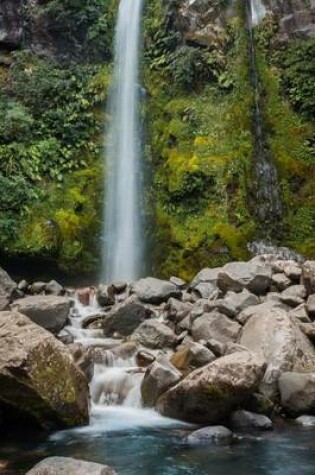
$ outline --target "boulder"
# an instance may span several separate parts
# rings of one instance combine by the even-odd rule
[[[311,294],[313,295],[309,295],[306,305],[306,309],[308,314],[310,318],[315,319],[315,294]]]
[[[101,464],[90,462],[85,461],[77,459],[65,457],[59,457],[55,456],[53,457],[49,457],[43,460],[34,466],[26,475],[96,475],[116,475],[115,471],[109,467]]]
[[[190,285],[191,288],[193,288],[197,285],[205,282],[210,283],[216,285],[219,273],[221,271],[221,267],[217,267],[219,268],[205,268],[200,271],[194,278]]]
[[[236,308],[228,301],[225,299],[217,299],[217,300],[206,303],[204,307],[204,312],[208,313],[214,311],[212,310],[216,310],[220,313],[230,318],[236,317],[237,313]]]
[[[210,313],[206,313],[200,317],[195,320],[192,326],[191,332],[193,337],[195,341],[216,339],[222,343],[226,343],[230,341],[236,341],[238,337],[241,327],[238,323],[231,320],[224,315],[216,311]]]
[[[303,303],[304,303],[304,299],[306,298],[307,293],[305,287],[302,285],[294,285],[289,287],[281,293],[281,301],[286,304],[292,307],[295,307]]]
[[[194,371],[159,398],[156,406],[159,412],[166,416],[195,423],[210,424],[216,424],[225,418],[252,394],[257,389],[264,374],[266,365],[263,360],[249,352],[242,352],[220,358],[206,366]]]
[[[206,299],[212,299],[217,298],[219,294],[219,290],[214,284],[206,282],[202,282],[196,285],[195,285],[192,291],[192,295],[194,295],[196,299],[201,299],[199,298]]]
[[[187,284],[183,279],[173,276],[170,278],[170,282],[175,285],[181,289],[182,289],[186,288]]]
[[[8,272],[4,271],[0,266],[0,311],[5,310],[9,308],[9,305],[12,300],[13,294],[17,286],[16,284],[7,273]]]
[[[252,263],[240,262],[231,262],[233,263],[226,264],[219,273],[217,283],[218,287],[224,292],[231,291],[240,292],[245,288],[256,295],[264,295],[270,288],[272,276],[272,270],[270,266],[258,266]]]
[[[65,293],[65,290],[62,285],[60,285],[57,281],[53,280],[52,280],[46,284],[45,287],[45,293],[49,295],[61,296],[62,295]]]
[[[230,291],[226,293],[225,299],[231,306],[235,308],[236,312],[237,313],[238,313],[250,306],[258,305],[260,302],[258,297],[244,288],[242,292],[237,293]]]
[[[101,285],[97,288],[96,295],[96,299],[98,303],[101,307],[105,307],[110,306],[115,304],[115,298],[114,287],[112,286],[105,285]]]
[[[311,341],[314,343],[315,343],[315,323],[299,323],[299,326],[301,330],[309,339]]]
[[[308,427],[315,426],[315,416],[312,416],[304,415],[295,419],[295,423],[299,424],[300,425]]]
[[[259,430],[271,430],[273,427],[272,421],[268,417],[264,415],[258,414],[244,410],[238,410],[233,412],[230,419],[233,429],[240,430],[254,429]]]
[[[179,300],[174,298],[170,298],[164,308],[164,315],[165,313],[167,319],[173,322],[178,323],[182,320],[188,315],[192,308],[192,304],[188,302],[182,302]]]
[[[43,428],[64,427],[88,423],[88,385],[86,377],[74,363],[71,354],[67,348],[44,329],[32,322],[28,317],[16,312],[0,312],[0,401],[34,420]]]
[[[32,321],[55,334],[58,334],[65,325],[67,321],[71,306],[71,302],[69,298],[56,296],[36,295],[16,300],[11,306],[12,310],[17,311],[29,317]]]
[[[132,284],[131,291],[143,302],[154,304],[159,304],[167,301],[170,297],[181,298],[181,290],[175,285],[170,282],[150,277],[148,277],[139,280]]]
[[[275,404],[269,399],[262,394],[258,393],[255,393],[251,395],[251,397],[242,405],[245,410],[259,414],[265,415],[269,417],[271,417],[274,412],[275,408]]]
[[[82,305],[87,306],[90,304],[90,299],[92,292],[92,291],[91,287],[84,287],[86,288],[81,288],[76,290],[76,296],[79,301]]]
[[[81,370],[85,375],[89,382],[92,380],[94,372],[94,365],[92,360],[90,357],[88,348],[79,343],[72,343],[67,347],[71,354],[75,363]]]
[[[295,281],[299,281],[302,275],[302,269],[300,265],[297,262],[293,261],[286,261],[286,262],[283,269],[284,273],[290,280]]]
[[[152,316],[152,311],[141,304],[133,303],[127,303],[117,306],[115,306],[102,321],[102,327],[106,336],[113,336],[117,331],[120,335],[127,336],[131,335],[141,323]]]
[[[171,364],[165,360],[156,361],[148,368],[141,384],[141,390],[142,400],[145,407],[153,407],[160,396],[171,387],[178,383],[181,378],[181,373]]]
[[[296,322],[290,317],[286,311],[278,307],[274,307],[269,304],[264,304],[256,307],[256,312],[249,320],[243,329],[239,339],[239,343],[266,360],[268,365],[260,390],[264,395],[273,400],[277,397],[278,391],[277,382],[280,375],[284,372],[290,371],[305,372],[311,372],[315,371],[315,350],[312,344],[302,332]]]
[[[315,261],[311,261],[309,260],[304,263],[302,267],[302,282],[306,289],[308,294],[314,294],[315,292]]]
[[[214,353],[215,356],[219,357],[225,355],[226,349],[227,349],[227,345],[215,339],[211,339],[207,341],[206,342],[206,346],[210,351]]]
[[[306,414],[315,415],[315,373],[304,374],[293,372],[282,373],[279,379],[279,387],[281,398],[281,405],[286,412],[292,416],[296,416]]]
[[[30,288],[30,293],[33,295],[37,295],[43,293],[44,293],[46,287],[46,283],[45,282],[37,281],[32,284]]]
[[[288,288],[292,283],[291,281],[285,274],[281,273],[277,273],[272,276],[272,283],[276,288],[277,290],[281,292]]]
[[[233,438],[233,434],[230,430],[223,426],[212,426],[208,427],[205,427],[201,429],[195,431],[190,434],[187,438],[187,442],[190,444],[208,444],[214,443],[227,444],[231,442]]]
[[[198,343],[192,342],[193,343],[182,344],[177,350],[171,357],[171,362],[179,371],[186,372],[192,369],[198,368],[204,366],[208,364],[216,359],[215,355],[206,347]]]
[[[305,303],[303,303],[289,311],[289,315],[294,319],[295,319],[299,322],[304,323],[311,323],[311,321],[308,315],[307,307]]]
[[[258,313],[270,312],[272,308],[281,308],[285,309],[287,308],[285,304],[284,304],[279,300],[270,300],[272,301],[267,300],[267,301],[258,305],[252,306],[249,307],[245,309],[238,315],[237,314],[236,320],[243,325],[245,325],[252,317]]]
[[[131,339],[136,341],[140,343],[149,348],[156,349],[169,348],[173,348],[177,342],[177,338],[174,332],[166,325],[156,320],[151,319],[145,321],[141,324],[137,328],[132,335]]]

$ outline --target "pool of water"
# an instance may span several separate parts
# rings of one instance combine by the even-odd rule
[[[193,428],[160,417],[153,411],[141,411],[125,409],[104,411],[94,414],[91,426],[79,429],[57,432],[43,438],[19,437],[19,441],[2,441],[0,451],[0,474],[5,475],[25,474],[27,470],[42,458],[53,455],[74,457],[110,465],[116,469],[119,475],[230,475],[315,475],[315,428],[306,428],[285,424],[277,425],[273,432],[237,434],[234,442],[227,446],[213,445],[205,445],[189,446],[185,441],[186,434]]]

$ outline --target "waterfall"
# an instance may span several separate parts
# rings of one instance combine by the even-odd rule
[[[249,34],[250,48],[250,70],[251,82],[254,94],[253,123],[254,145],[253,176],[253,190],[255,205],[255,211],[260,221],[262,233],[266,235],[272,226],[282,214],[282,207],[278,184],[278,176],[276,168],[273,162],[271,154],[266,138],[266,134],[261,106],[261,102],[262,96],[256,60],[256,54],[254,32],[254,26],[266,15],[266,10],[261,0],[251,0],[247,2],[247,22]]]
[[[141,150],[140,143],[139,108],[140,88],[138,80],[139,68],[140,34],[140,26],[143,0],[121,0],[120,4],[116,29],[114,71],[109,103],[110,125],[107,136],[105,176],[105,190],[103,242],[102,279],[106,282],[117,280],[134,280],[139,277],[143,251],[140,208],[141,192],[141,167],[140,160]]]

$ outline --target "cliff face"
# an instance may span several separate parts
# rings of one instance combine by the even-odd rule
[[[283,36],[285,40],[297,36],[311,37],[315,37],[315,0],[265,0],[265,4],[269,10],[276,14],[279,22],[280,32]]]

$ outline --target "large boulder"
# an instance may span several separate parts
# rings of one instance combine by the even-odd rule
[[[295,416],[306,414],[315,415],[315,373],[303,374],[292,372],[282,373],[279,379],[279,387],[281,398],[281,405],[290,415]]]
[[[226,264],[219,273],[217,283],[218,287],[224,292],[231,291],[240,292],[245,288],[257,295],[264,295],[269,290],[272,280],[272,270],[270,266],[258,266],[253,263],[248,262],[231,262],[233,263]]]
[[[302,282],[306,289],[309,295],[315,293],[315,261],[307,261],[303,264],[302,271]]]
[[[58,334],[61,329],[65,326],[69,313],[71,305],[70,299],[66,297],[39,295],[37,295],[15,300],[11,306],[12,310],[19,312],[29,317],[32,321],[55,334]]]
[[[291,371],[304,372],[315,372],[315,350],[313,346],[306,336],[301,331],[298,324],[289,315],[284,309],[264,304],[253,308],[257,311],[248,321],[244,327],[239,340],[240,344],[244,346],[266,360],[268,365],[260,390],[266,396],[272,399],[277,398],[278,391],[277,382],[280,375],[284,372]]]
[[[149,407],[153,407],[160,396],[172,386],[173,386],[179,382],[181,378],[181,374],[173,365],[166,361],[156,361],[148,368],[143,379],[141,386],[141,393],[144,406]]]
[[[31,321],[28,317],[16,312],[0,312],[0,401],[12,408],[12,411],[18,411],[30,417],[41,426],[46,428],[57,427],[64,427],[88,423],[88,384],[85,376],[74,363],[71,354],[66,347],[48,332]]]
[[[9,304],[12,300],[12,296],[17,286],[16,284],[4,270],[0,267],[0,311],[5,310],[9,308]]]
[[[204,314],[200,317],[195,320],[192,326],[191,332],[193,337],[195,341],[216,339],[222,343],[226,343],[230,341],[236,341],[238,337],[241,327],[238,323],[231,320],[224,315],[218,312],[214,311],[214,312]]]
[[[187,442],[190,444],[209,444],[213,443],[218,444],[227,444],[231,442],[233,438],[233,434],[230,430],[223,426],[212,426],[208,427],[205,427],[197,430],[191,433],[187,438]]]
[[[152,316],[152,311],[144,306],[140,304],[134,303],[127,303],[113,308],[111,312],[102,320],[102,327],[106,336],[110,336],[117,332],[121,335],[126,336],[131,335],[136,328],[144,321]]]
[[[131,339],[140,343],[149,348],[155,349],[170,348],[174,347],[177,342],[177,338],[174,332],[166,325],[154,319],[149,319],[151,320],[147,320],[141,324],[139,326],[132,335]]]
[[[139,299],[143,302],[154,304],[159,304],[167,301],[171,297],[177,298],[181,296],[181,290],[175,285],[170,282],[150,277],[148,277],[139,280],[132,285],[131,291],[136,294]]]
[[[264,374],[266,365],[264,360],[249,352],[245,351],[220,358],[206,366],[191,373],[183,380],[160,397],[156,407],[163,415],[195,423],[210,424],[215,424],[221,421],[229,415],[231,411],[243,402],[257,389]]]
[[[233,429],[240,430],[254,429],[259,430],[271,430],[273,427],[272,421],[268,417],[264,415],[251,412],[243,410],[238,410],[232,413],[230,421]]]
[[[34,466],[26,475],[96,475],[115,475],[116,473],[114,470],[107,466],[100,464],[67,457],[56,457],[49,457],[43,460]]]

